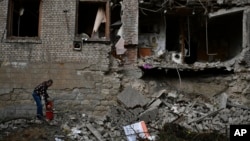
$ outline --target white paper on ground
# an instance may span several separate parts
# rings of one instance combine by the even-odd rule
[[[148,130],[144,121],[141,121],[130,125],[124,126],[123,127],[123,128],[125,132],[126,138],[127,136],[127,141],[136,141],[137,136],[140,136],[142,138],[149,138],[150,136],[148,132]]]

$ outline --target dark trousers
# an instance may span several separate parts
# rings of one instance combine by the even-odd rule
[[[32,95],[36,103],[37,107],[37,116],[40,120],[43,116],[43,107],[41,99],[41,96],[39,95],[35,92],[34,91]]]

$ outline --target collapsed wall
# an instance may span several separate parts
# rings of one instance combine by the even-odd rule
[[[181,13],[192,15],[193,9],[179,8],[176,13],[172,13],[167,9],[163,9],[162,13],[157,15],[143,12],[137,9],[144,8],[136,1],[131,0],[121,1],[112,1],[113,4],[108,1],[104,0],[99,3],[94,4],[88,1],[81,1],[65,3],[58,0],[52,2],[46,1],[40,3],[39,13],[35,15],[40,17],[37,27],[38,32],[24,33],[16,28],[11,29],[11,24],[8,16],[9,10],[9,5],[7,1],[0,1],[1,14],[0,19],[4,24],[0,25],[1,40],[0,49],[0,100],[1,114],[5,118],[8,116],[29,116],[35,114],[35,105],[31,96],[34,87],[41,82],[50,78],[54,80],[53,86],[49,89],[49,93],[55,100],[56,107],[63,112],[69,110],[83,111],[89,114],[101,117],[106,114],[110,106],[117,104],[117,94],[123,90],[126,86],[131,84],[132,80],[125,78],[142,78],[144,71],[161,68],[168,72],[168,69],[179,70],[205,70],[209,68],[213,68],[212,72],[219,68],[236,72],[227,79],[233,78],[234,83],[224,86],[220,92],[227,91],[233,97],[236,95],[240,100],[243,94],[249,95],[249,87],[247,84],[250,76],[246,75],[249,70],[249,35],[250,19],[249,9],[246,4],[236,10],[236,14],[233,8],[226,11],[211,13],[216,18],[211,24],[212,29],[208,31],[213,40],[212,49],[220,49],[215,51],[221,55],[207,55],[206,48],[206,44],[206,31],[204,17],[194,17],[188,21],[187,17],[183,18],[179,18]],[[185,52],[184,45],[181,51],[178,45],[183,45],[187,44],[184,39],[179,42],[179,36],[175,30],[179,30],[179,26],[186,27],[178,32],[187,37],[195,37],[196,44],[201,44],[195,57],[193,55],[191,60],[183,62],[181,55]],[[180,78],[176,77],[172,84],[178,89],[192,93],[197,93],[201,89],[206,89],[204,95],[211,93],[207,90],[219,88],[214,83],[212,78],[209,83],[192,83],[189,81],[182,81],[182,89],[178,87]],[[102,18],[103,23],[100,24],[100,34],[93,31],[96,15],[92,12],[88,23],[84,22],[86,18],[85,9],[93,9],[100,11],[101,15],[106,15],[114,18],[108,19]],[[220,40],[216,40],[218,36],[215,31],[219,27],[224,27],[225,22],[218,17],[226,15],[224,18],[226,22],[230,22],[232,17],[237,19],[223,29],[219,37],[227,37],[226,42],[220,38]],[[196,21],[200,21],[199,29],[202,28],[203,37],[195,34],[200,31],[193,31],[191,36],[186,36],[189,28],[188,23],[194,30]],[[150,26],[155,22],[164,25],[164,22],[168,22],[168,26]],[[195,12],[202,15],[204,10],[199,3],[199,8]],[[141,54],[144,47],[149,50],[149,54]],[[14,15],[13,21],[17,22],[19,15]],[[187,24],[177,26],[182,20]],[[230,29],[236,27],[233,34],[230,33]],[[108,13],[110,7],[115,12]],[[17,11],[21,7],[15,7]],[[154,46],[154,50],[148,47]],[[244,100],[244,105],[248,102]],[[199,42],[198,37],[202,38]],[[217,84],[223,84],[223,81]],[[30,4],[27,8],[31,8]]]
[[[249,7],[247,4],[243,4],[238,7],[234,6],[230,6],[230,2],[224,4],[226,5],[221,5],[217,3],[212,3],[206,7],[198,6],[194,3],[181,3],[184,5],[180,6],[174,2],[170,5],[162,3],[168,5],[165,7],[159,7],[156,11],[157,4],[149,6],[145,3],[140,3],[140,22],[139,29],[141,29],[139,33],[140,40],[138,45],[139,55],[138,66],[143,67],[148,65],[152,68],[156,67],[170,69],[180,68],[181,69],[202,70],[208,68],[225,68],[228,70],[237,70],[236,66],[242,62],[245,62],[244,59],[249,50]]]

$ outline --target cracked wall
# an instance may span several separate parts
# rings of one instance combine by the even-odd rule
[[[248,72],[250,64],[249,59],[250,54],[249,49],[249,34],[250,20],[249,7],[242,15],[242,39],[242,49],[241,53],[234,55],[237,59],[228,60],[224,62],[197,62],[189,64],[179,64],[172,61],[172,54],[162,56],[168,50],[175,51],[175,49],[171,49],[171,44],[180,43],[177,36],[173,38],[173,42],[169,45],[168,40],[164,41],[164,34],[170,36],[176,32],[165,33],[165,27],[163,26],[159,29],[153,28],[149,25],[140,22],[140,20],[152,20],[151,17],[144,19],[140,19],[140,2],[132,0],[120,1],[112,1],[111,6],[110,33],[110,40],[93,40],[83,41],[82,35],[76,35],[77,12],[77,1],[66,1],[54,0],[53,2],[47,1],[42,1],[41,17],[40,22],[41,22],[39,38],[8,38],[8,30],[6,26],[8,19],[8,0],[0,1],[0,20],[2,24],[0,26],[0,36],[1,40],[0,47],[0,107],[2,115],[14,115],[19,110],[24,115],[33,114],[35,105],[31,96],[34,87],[41,82],[50,78],[54,80],[54,84],[49,90],[49,94],[55,98],[55,106],[61,110],[77,110],[101,117],[109,110],[109,106],[116,104],[116,95],[124,88],[143,76],[141,69],[146,65],[148,70],[151,68],[172,69],[202,70],[212,68],[222,68],[230,71],[234,70],[235,74],[230,75],[239,83],[234,84],[230,82],[230,89],[227,91],[240,95],[244,93],[249,96],[248,88],[246,84],[249,80],[249,76],[244,77],[244,72]],[[206,96],[206,91],[216,85],[211,82],[208,88],[205,81],[202,86],[198,83],[192,83],[188,79],[182,82],[185,86],[183,90],[189,93],[193,93],[197,92],[195,87],[200,87]],[[119,36],[124,39],[124,46],[127,51],[123,54],[112,55],[117,39],[116,32],[123,31]],[[140,47],[144,41],[156,47],[155,52],[151,52],[154,56],[143,58],[140,52]],[[172,82],[174,87],[178,88],[179,79],[177,76]],[[224,90],[224,86],[228,88],[228,84],[218,88],[220,92]],[[230,46],[233,52],[241,48]],[[156,38],[150,38],[151,31]],[[158,39],[158,45],[151,39]],[[236,4],[237,6],[247,4],[245,3]],[[162,18],[162,26],[166,19]],[[173,25],[177,23],[169,19]],[[101,0],[105,4],[107,0]],[[163,44],[168,45],[166,49]],[[208,80],[213,81],[214,77]],[[163,9],[163,14],[169,10],[165,11]],[[116,14],[112,14],[113,9]],[[142,30],[149,33],[143,33]],[[219,84],[225,83],[220,81]],[[189,13],[193,11],[188,10]],[[172,18],[176,20],[179,18]],[[150,94],[152,91],[146,93]],[[165,50],[161,52],[157,51]]]
[[[53,87],[48,90],[49,95],[55,100],[55,104],[59,111],[76,110],[95,115],[101,115],[108,111],[108,106],[113,105],[115,100],[115,95],[119,92],[120,86],[119,78],[115,77],[111,77],[110,75],[105,75],[103,71],[97,70],[95,71],[91,70],[87,70],[89,66],[76,63],[63,63],[59,64],[55,63],[48,64],[44,63],[24,63],[14,64],[16,63],[8,64],[6,63],[1,65],[1,72],[0,77],[1,89],[0,93],[1,97],[1,109],[7,107],[10,109],[14,110],[19,107],[25,112],[25,108],[30,115],[34,110],[35,105],[31,96],[33,90],[36,85],[45,80],[51,77],[54,81]],[[23,104],[24,108],[21,108]],[[4,112],[3,115],[7,115]]]
[[[55,98],[55,105],[58,105],[59,110],[77,110],[98,116],[102,116],[108,110],[108,106],[113,104],[115,100],[112,95],[115,95],[119,90],[120,85],[118,77],[110,77],[109,71],[111,62],[110,58],[111,44],[102,41],[96,42],[88,42],[81,45],[81,51],[74,50],[74,43],[79,40],[75,39],[76,1],[55,1],[51,2],[47,1],[41,1],[40,32],[39,37],[35,38],[31,37],[9,37],[7,28],[8,20],[8,14],[9,0],[0,1],[1,14],[0,19],[1,23],[0,28],[1,35],[0,52],[0,101],[1,117],[11,116],[26,116],[34,115],[35,105],[31,95],[35,86],[44,81],[50,78],[54,80],[54,85],[49,90],[49,94]]]

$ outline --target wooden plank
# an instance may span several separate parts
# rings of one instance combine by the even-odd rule
[[[99,141],[104,141],[102,135],[98,132],[100,131],[98,131],[90,124],[86,124],[87,127]]]
[[[222,108],[215,111],[211,112],[210,113],[199,118],[191,121],[187,123],[189,124],[195,122],[199,122],[203,120],[205,118],[213,115],[218,113],[220,111],[224,109],[225,108]]]

